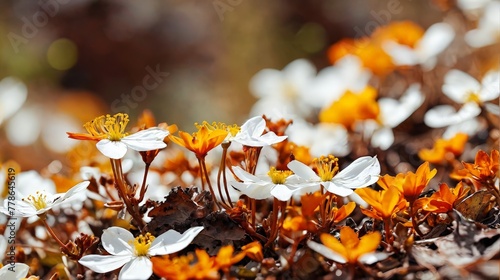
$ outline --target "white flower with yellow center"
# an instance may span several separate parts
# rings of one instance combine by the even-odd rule
[[[481,82],[480,82],[468,74],[460,70],[452,69],[445,75],[442,90],[445,95],[457,103],[462,104],[469,102],[474,102],[479,104],[499,98],[500,93],[500,71],[496,70],[493,70],[486,73]]]
[[[168,131],[157,127],[152,127],[129,135],[124,131],[130,119],[127,114],[119,113],[112,116],[108,115],[99,117],[90,122],[86,123],[84,126],[88,133],[87,134],[75,133],[68,133],[70,138],[81,140],[93,140],[99,142],[95,145],[101,153],[110,158],[115,159],[119,159],[124,157],[128,148],[138,151],[145,151],[161,149],[167,147],[163,140],[169,133]]]
[[[338,159],[332,156],[316,158],[314,162],[316,165],[317,173],[311,168],[300,161],[294,160],[287,164],[288,168],[305,181],[304,185],[314,185],[319,186],[320,184],[333,194],[345,197],[353,194],[353,189],[365,187],[370,185],[378,181],[380,173],[380,164],[376,157],[365,156],[357,159],[341,171],[337,173],[339,168],[337,163]]]
[[[8,207],[12,205],[12,201],[4,200],[4,206],[0,210],[3,213],[10,216],[21,217],[41,216],[42,215],[54,207],[59,205],[65,202],[69,202],[78,196],[88,187],[90,181],[84,181],[74,186],[65,193],[61,193],[53,194],[49,193],[44,190],[39,190],[27,196],[18,191],[17,190],[16,196],[15,207]]]
[[[111,255],[86,255],[79,260],[79,263],[98,273],[105,273],[119,268],[123,266],[119,274],[118,279],[132,279],[136,280],[145,279],[149,279],[153,272],[150,257],[160,255],[168,255],[180,251],[189,245],[192,241],[203,229],[203,226],[190,228],[182,234],[174,230],[170,230],[155,238],[155,237],[148,233],[134,237],[131,232],[119,227],[111,227],[103,231],[101,239],[103,248]]]
[[[266,123],[265,119],[260,116],[252,118],[248,120],[242,125],[240,129],[236,134],[231,140],[246,146],[257,147],[269,146],[283,141],[288,137],[286,136],[277,136],[274,132],[270,131],[264,134],[266,127]]]
[[[230,184],[241,192],[251,198],[259,200],[265,199],[273,197],[281,201],[288,201],[292,196],[295,193],[302,190],[302,187],[297,187],[302,181],[290,171],[285,171],[277,170],[273,167],[271,167],[269,172],[265,175],[256,176],[248,172],[237,166],[233,168],[233,172],[242,182],[234,181]],[[303,187],[309,187],[304,185]]]

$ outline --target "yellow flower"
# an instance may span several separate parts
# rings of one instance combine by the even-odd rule
[[[393,41],[399,44],[406,45],[410,47],[414,47],[419,40],[421,39],[425,32],[424,29],[415,23],[410,21],[402,21],[400,22],[393,22],[385,26],[380,27],[375,30],[371,36],[372,40],[376,41],[377,43],[382,44],[386,41],[389,40]]]
[[[461,155],[468,140],[468,135],[463,133],[458,133],[452,138],[447,140],[445,139],[440,139],[436,140],[432,149],[424,149],[420,150],[418,154],[421,159],[429,162],[435,164],[440,164],[446,162],[448,162]]]
[[[364,262],[369,259],[367,257],[370,255],[376,258],[373,253],[375,252],[381,241],[381,236],[380,232],[372,232],[365,235],[360,238],[358,236],[351,227],[345,226],[340,229],[340,241],[330,234],[324,233],[319,236],[323,245],[311,241],[307,242],[309,247],[328,258],[340,263],[344,263],[355,264],[359,262]]]
[[[233,255],[234,251],[234,249],[232,245],[228,245],[220,248],[219,252],[215,258],[215,264],[218,268],[223,270],[224,271],[229,271],[229,269],[233,264],[237,263],[243,259],[245,257],[246,253],[243,251]]]
[[[241,247],[242,251],[244,251],[247,257],[255,261],[260,262],[264,259],[264,257],[262,251],[262,244],[257,241],[255,241]]]
[[[370,188],[365,188],[354,190],[358,195],[372,207],[369,209],[365,209],[361,208],[361,211],[366,215],[375,219],[382,220],[390,219],[391,218],[400,211],[406,208],[407,201],[403,197],[402,193],[395,187],[390,185],[385,189],[380,191],[376,191]]]
[[[377,92],[373,87],[367,86],[363,91],[357,94],[348,91],[339,99],[333,103],[327,108],[321,112],[318,119],[322,122],[342,124],[346,129],[352,129],[356,121],[360,120],[377,119],[380,110],[377,101],[376,103]]]
[[[204,121],[201,125],[195,124],[199,130],[193,133],[192,135],[188,133],[183,131],[179,131],[179,137],[171,135],[168,137],[171,141],[195,153],[198,158],[204,158],[210,150],[221,144],[225,139],[229,132],[225,129],[221,129],[211,125]]]
[[[403,194],[405,199],[412,204],[416,200],[432,178],[434,177],[437,172],[437,169],[430,170],[428,162],[424,162],[417,170],[416,173],[410,172],[404,174],[398,173],[395,177],[388,175],[384,175],[379,179],[378,183],[382,188],[387,189],[391,186],[396,188]]]

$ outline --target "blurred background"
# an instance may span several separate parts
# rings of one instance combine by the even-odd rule
[[[375,1],[314,0],[310,1],[220,0],[201,1],[191,0],[151,0],[145,1],[123,0],[40,0],[0,1],[0,78],[13,77],[17,78],[0,84],[1,131],[0,136],[0,161],[14,159],[25,169],[38,169],[48,164],[76,143],[66,138],[66,131],[83,131],[82,124],[101,114],[123,112],[129,113],[132,120],[146,108],[152,110],[158,121],[177,124],[181,130],[194,131],[193,123],[205,120],[242,124],[256,99],[248,91],[248,82],[255,73],[264,68],[281,69],[296,58],[308,58],[320,69],[330,64],[325,53],[329,46],[342,38],[361,36],[356,30],[364,30],[370,22],[380,25],[385,21],[408,19],[416,22],[425,28],[443,18],[436,1],[385,0]],[[387,15],[379,11],[388,9],[389,2],[401,12]]]

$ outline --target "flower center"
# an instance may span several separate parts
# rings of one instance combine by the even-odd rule
[[[331,181],[334,176],[337,172],[339,168],[338,165],[338,158],[335,157],[331,155],[327,155],[329,156],[321,156],[320,158],[316,158],[312,161],[316,166],[318,175],[323,182]]]
[[[47,197],[44,193],[37,191],[35,195],[30,195],[26,198],[21,199],[23,200],[23,201],[31,203],[35,208],[37,211],[43,209],[47,206]]]
[[[112,141],[119,141],[128,134],[125,132],[125,128],[129,121],[129,115],[122,113],[118,113],[112,116],[108,115],[98,117],[91,121],[86,123],[83,127],[93,136],[98,137],[102,139],[106,138]]]
[[[274,184],[285,184],[286,179],[291,175],[293,174],[293,172],[288,170],[282,171],[284,170],[276,170],[276,168],[275,167],[271,167],[270,172],[269,170],[268,175],[271,179]]]
[[[207,128],[209,132],[212,132],[218,130],[223,130],[228,132],[231,136],[231,137],[235,137],[238,132],[240,131],[240,127],[235,124],[233,125],[228,125],[224,123],[220,122],[212,122],[211,124],[205,121],[204,120],[201,124],[197,123],[195,123],[195,127],[199,130],[203,127]]]
[[[482,103],[481,102],[481,101],[479,96],[480,95],[475,92],[469,92],[467,98],[466,97],[466,102],[474,102],[478,104]]]
[[[147,256],[149,248],[156,237],[152,236],[149,232],[144,235],[140,235],[136,237],[133,241],[134,249],[135,247],[135,252],[137,256]]]

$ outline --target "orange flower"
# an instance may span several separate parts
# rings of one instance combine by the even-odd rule
[[[380,191],[376,191],[370,188],[355,189],[355,192],[372,207],[369,209],[365,209],[361,208],[361,211],[366,215],[375,219],[383,220],[390,219],[400,211],[406,208],[407,201],[403,197],[402,193],[395,187],[390,185],[385,189]]]
[[[369,233],[359,238],[357,234],[349,226],[343,226],[340,231],[340,241],[330,234],[324,233],[319,236],[323,245],[312,241],[308,241],[308,246],[315,251],[330,259],[331,259],[339,263],[344,263],[355,264],[359,262],[364,262],[369,254],[375,257],[375,254],[373,254],[379,245],[381,240],[381,236],[380,232],[375,232]]]
[[[490,157],[485,151],[479,150],[476,155],[474,164],[462,162],[464,168],[459,170],[454,171],[450,176],[451,178],[459,180],[464,179],[470,179],[478,189],[482,184],[492,185],[496,178],[499,177],[499,150],[492,150]]]
[[[388,175],[384,175],[379,179],[378,183],[382,188],[387,189],[391,186],[395,187],[403,194],[405,199],[411,203],[412,203],[416,200],[432,178],[436,175],[437,171],[436,169],[430,170],[428,162],[424,162],[417,170],[416,173],[410,172],[404,174],[398,173],[395,177]]]
[[[155,275],[169,279],[185,280],[192,279],[219,279],[220,277],[217,267],[215,265],[215,260],[208,255],[204,250],[197,250],[195,251],[197,263],[191,264],[194,259],[193,255],[174,257],[176,258],[162,257],[152,257],[151,261],[153,264],[153,271]]]
[[[245,252],[246,256],[255,261],[260,262],[262,261],[264,257],[262,251],[262,244],[257,241],[255,241],[241,247],[243,248],[240,249]]]
[[[363,91],[357,94],[347,91],[341,98],[334,102],[327,108],[320,113],[319,118],[320,122],[335,123],[341,124],[348,129],[352,129],[356,121],[370,119],[377,119],[379,112],[379,107],[376,101],[377,93],[373,87],[367,86]]]
[[[200,125],[196,124],[198,131],[193,133],[192,135],[188,133],[183,131],[179,131],[179,137],[171,135],[169,135],[169,139],[173,142],[195,153],[198,158],[204,158],[210,150],[221,144],[229,133],[226,129],[217,128],[212,126],[206,122],[204,122]]]
[[[245,256],[246,254],[244,251],[240,252],[233,256],[234,250],[233,246],[229,245],[221,247],[216,257],[215,258],[215,264],[218,268],[223,270],[225,272],[229,271],[229,269],[233,264],[237,263],[242,260]]]
[[[460,202],[467,195],[469,190],[468,188],[464,188],[461,182],[454,188],[450,189],[447,184],[443,183],[439,185],[439,190],[437,191],[429,197],[419,198],[415,203],[415,208],[424,210],[429,212],[440,213],[447,213],[451,211],[456,203]]]
[[[351,201],[340,208],[334,207],[331,210],[331,214],[332,220],[335,224],[340,222],[349,216],[354,210],[356,206],[356,203]]]
[[[425,32],[425,30],[421,27],[415,23],[410,21],[402,21],[400,22],[392,22],[385,26],[380,27],[375,30],[371,36],[372,39],[380,44],[384,44],[384,41],[390,40],[395,42],[399,44],[406,45],[410,47],[414,47],[417,42],[421,39]]]
[[[441,139],[436,140],[432,149],[424,149],[420,150],[418,154],[421,159],[429,162],[435,164],[440,164],[446,162],[448,162],[461,155],[468,140],[468,135],[463,133],[457,133],[454,137],[448,140]]]
[[[389,73],[394,69],[394,65],[392,62],[392,58],[382,49],[380,45],[370,39],[370,38],[365,37],[358,39],[344,39],[331,46],[328,51],[328,55],[329,59],[332,64],[346,55],[355,55],[362,61],[363,65],[377,75],[385,75]]]
[[[325,199],[325,195],[324,195],[319,191],[318,191],[311,194],[306,194],[301,196],[300,201],[301,199],[301,208],[303,216],[306,217],[311,218],[315,217],[315,211],[324,200]]]

